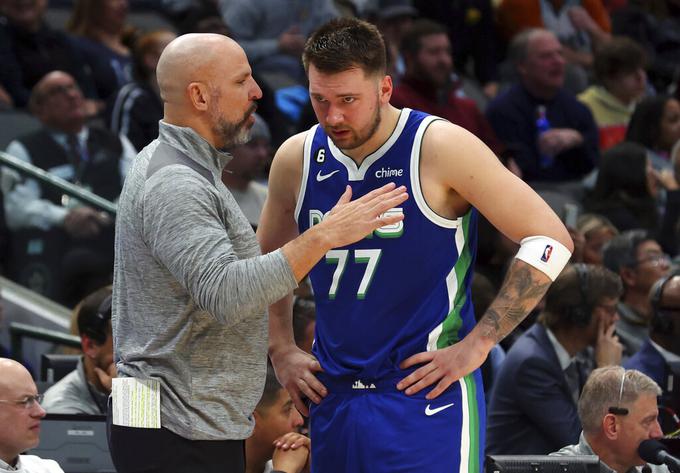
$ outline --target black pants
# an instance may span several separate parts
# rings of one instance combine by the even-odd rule
[[[244,440],[202,441],[188,440],[164,428],[155,429],[132,428],[113,425],[110,406],[107,421],[107,430],[109,446],[113,462],[118,473],[245,473],[245,444]]]

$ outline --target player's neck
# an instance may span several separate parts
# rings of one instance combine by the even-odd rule
[[[350,157],[356,162],[357,166],[360,166],[364,159],[378,149],[387,141],[394,131],[400,118],[400,110],[390,105],[386,105],[383,109],[380,123],[376,131],[370,139],[360,146],[352,149],[342,149],[343,153]]]

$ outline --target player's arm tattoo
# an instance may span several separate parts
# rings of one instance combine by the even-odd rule
[[[504,282],[496,298],[479,322],[483,336],[498,342],[511,332],[528,314],[542,298],[550,284],[540,277],[540,272],[523,261],[515,259],[510,266]]]

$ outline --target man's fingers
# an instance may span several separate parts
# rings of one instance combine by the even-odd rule
[[[356,200],[358,202],[365,203],[369,202],[374,199],[379,198],[385,194],[392,192],[398,189],[395,183],[391,182],[386,184],[379,188],[373,190],[367,193]],[[405,190],[404,186],[400,187]]]
[[[294,404],[297,409],[303,416],[308,417],[309,415],[309,411],[307,405],[303,401],[299,395],[300,391],[296,389],[297,390],[288,389],[288,391]]]
[[[425,376],[416,383],[410,386],[404,391],[406,395],[412,395],[417,393],[423,389],[431,385],[437,381],[442,378],[443,374],[438,368],[431,371]]]
[[[311,361],[309,367],[310,370],[316,372],[323,372],[323,369],[320,364],[316,359],[312,360]]]
[[[316,404],[319,404],[325,395],[325,388],[316,378],[312,376],[305,379],[299,377],[296,381],[296,385],[303,394],[313,402]]]
[[[336,204],[336,206],[338,205],[345,204],[351,201],[352,193],[351,186],[347,185],[345,190]]]
[[[439,382],[426,396],[426,399],[430,400],[434,399],[443,393],[454,381],[453,379],[448,376],[444,376]]]
[[[615,329],[616,329],[616,325],[612,323],[606,330],[605,333],[607,337],[614,337]]]
[[[419,368],[405,378],[400,381],[397,385],[397,389],[402,390],[406,389],[410,386],[419,381],[433,371],[437,369],[437,367],[431,363],[428,364]]]
[[[400,365],[400,369],[406,369],[417,364],[420,364],[428,362],[432,360],[435,352],[421,352],[410,357],[403,361]]]

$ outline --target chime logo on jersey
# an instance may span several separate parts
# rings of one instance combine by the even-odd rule
[[[403,234],[404,228],[404,220],[402,220],[393,224],[383,226],[379,228],[365,238],[372,238],[373,234],[380,238],[398,238]],[[310,228],[317,224],[321,223],[327,214],[325,214],[321,211],[316,209],[309,209],[309,226]],[[392,208],[380,216],[389,216],[403,214],[403,208]]]
[[[546,245],[546,246],[541,257],[541,261],[546,262],[546,264],[549,260],[551,256],[552,250],[553,252],[553,246],[549,245]]]
[[[399,177],[403,176],[404,170],[402,169],[392,169],[389,167],[386,168],[382,168],[378,170],[374,173],[376,178]]]

